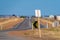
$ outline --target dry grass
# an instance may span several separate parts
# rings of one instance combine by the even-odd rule
[[[0,22],[5,24],[1,25],[0,28],[2,25],[2,29],[2,30],[6,30],[14,27],[14,25],[15,25],[22,22],[24,19],[20,18],[11,18],[13,19],[6,20],[7,23],[4,23],[6,21]],[[8,22],[7,21],[11,20],[12,21]],[[16,19],[18,20],[15,20]],[[0,30],[1,30],[1,29],[0,29]]]
[[[41,29],[42,34],[41,32],[42,35],[42,39],[51,39],[49,40],[53,39],[51,40],[55,39],[59,39],[60,40],[60,27],[55,28],[45,29]],[[36,39],[39,35],[38,34],[38,30],[32,30],[34,31],[30,30],[24,30],[22,31],[12,31],[8,33],[10,36],[19,36],[17,37],[21,36],[19,37],[24,36],[35,37]]]

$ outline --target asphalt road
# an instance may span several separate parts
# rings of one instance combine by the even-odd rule
[[[17,40],[17,38],[16,37],[12,37],[8,36],[7,32],[0,32],[0,40]]]
[[[25,20],[23,22],[16,25],[12,28],[9,30],[25,30],[33,28],[32,27],[31,19],[27,18],[25,18]]]
[[[10,36],[9,37],[8,32],[0,32],[0,40],[29,40],[27,38],[23,37],[22,37]]]
[[[9,37],[8,32],[14,30],[12,31],[17,30],[22,30],[31,29],[31,21],[30,23],[31,20],[27,18],[23,21],[23,22],[18,24],[13,27],[15,28],[12,28],[7,31],[8,30],[2,31],[0,31],[0,40],[27,40],[27,38],[22,37],[10,36]]]

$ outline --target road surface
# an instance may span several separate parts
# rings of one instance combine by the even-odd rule
[[[1,31],[0,32],[0,40],[27,40],[27,38],[23,37],[10,36],[9,37],[8,32],[14,30],[12,31],[16,30],[14,31],[18,30],[22,30],[29,29],[31,28],[31,24],[30,19],[26,18],[23,22],[18,24],[14,26],[15,27],[8,30],[3,31],[5,30]]]
[[[23,22],[16,25],[12,28],[8,30],[23,30],[32,29],[32,25],[31,20],[32,19],[26,18],[25,19]]]
[[[0,40],[28,40],[28,38],[22,37],[10,36],[9,37],[8,32],[0,32]]]

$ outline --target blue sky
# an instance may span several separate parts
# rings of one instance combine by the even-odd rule
[[[60,0],[0,0],[0,15],[13,15],[11,14],[20,15],[29,16],[36,15],[34,13],[35,9],[40,9],[42,13],[43,17],[45,15],[60,15]]]

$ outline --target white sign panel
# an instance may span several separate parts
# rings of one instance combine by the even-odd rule
[[[37,17],[41,17],[41,11],[39,10],[35,10],[35,16]]]

